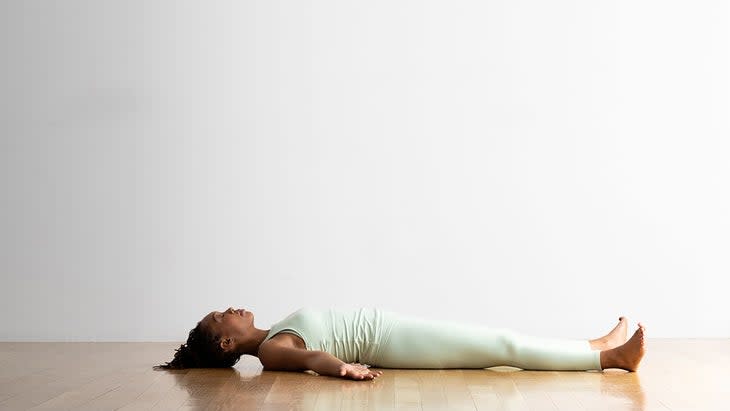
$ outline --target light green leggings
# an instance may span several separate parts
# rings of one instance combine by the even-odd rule
[[[588,340],[540,338],[523,335],[507,329],[495,329],[482,326],[430,320],[404,316],[398,316],[388,336],[382,341],[376,354],[370,360],[369,365],[385,368],[424,368],[431,369],[454,368],[486,368],[496,366],[512,366],[527,370],[601,370],[600,361],[600,352],[591,350]]]

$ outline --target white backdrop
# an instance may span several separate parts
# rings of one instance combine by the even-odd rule
[[[4,341],[184,341],[190,328],[207,312],[232,306],[253,310],[262,329],[301,306],[372,306],[431,317],[507,327],[542,335],[588,337],[607,331],[621,314],[646,323],[649,337],[730,337],[729,303],[721,280],[730,273],[730,140],[729,3],[722,1],[425,1],[309,2],[11,1],[0,4],[2,174],[0,339]]]

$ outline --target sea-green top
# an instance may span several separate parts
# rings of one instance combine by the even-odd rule
[[[325,351],[345,362],[368,362],[378,357],[378,352],[381,345],[386,343],[396,317],[390,312],[374,308],[362,308],[345,310],[329,309],[301,308],[281,321],[273,325],[264,341],[269,339],[281,332],[292,333],[303,339],[307,349]]]

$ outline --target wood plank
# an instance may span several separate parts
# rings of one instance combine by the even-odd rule
[[[308,373],[264,372],[258,359],[245,355],[234,368],[157,371],[151,367],[168,359],[178,343],[0,343],[0,410],[54,410],[63,409],[86,410],[115,409],[128,410],[231,410],[240,409],[263,410],[436,410],[447,409],[470,410],[644,410],[725,409],[730,399],[730,339],[648,339],[647,354],[638,373],[629,373],[618,370],[599,372],[580,372],[524,371],[508,367],[500,367],[484,370],[405,370],[385,369],[383,376],[371,381],[351,381]]]

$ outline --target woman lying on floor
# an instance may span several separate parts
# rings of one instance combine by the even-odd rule
[[[293,371],[311,370],[319,374],[358,380],[374,379],[383,373],[368,367],[438,369],[461,368],[467,369],[510,366],[528,370],[600,370],[614,367],[635,372],[644,354],[644,328],[640,323],[631,338],[627,340],[628,320],[621,316],[618,324],[604,337],[588,340],[545,338],[523,335],[508,329],[497,329],[462,323],[430,320],[372,308],[349,310],[300,309],[266,330],[255,328],[253,312],[230,308],[222,312],[214,311],[206,315],[190,332],[186,343],[176,350],[173,360],[159,367],[164,369],[232,367],[243,354],[257,356],[266,370]]]

